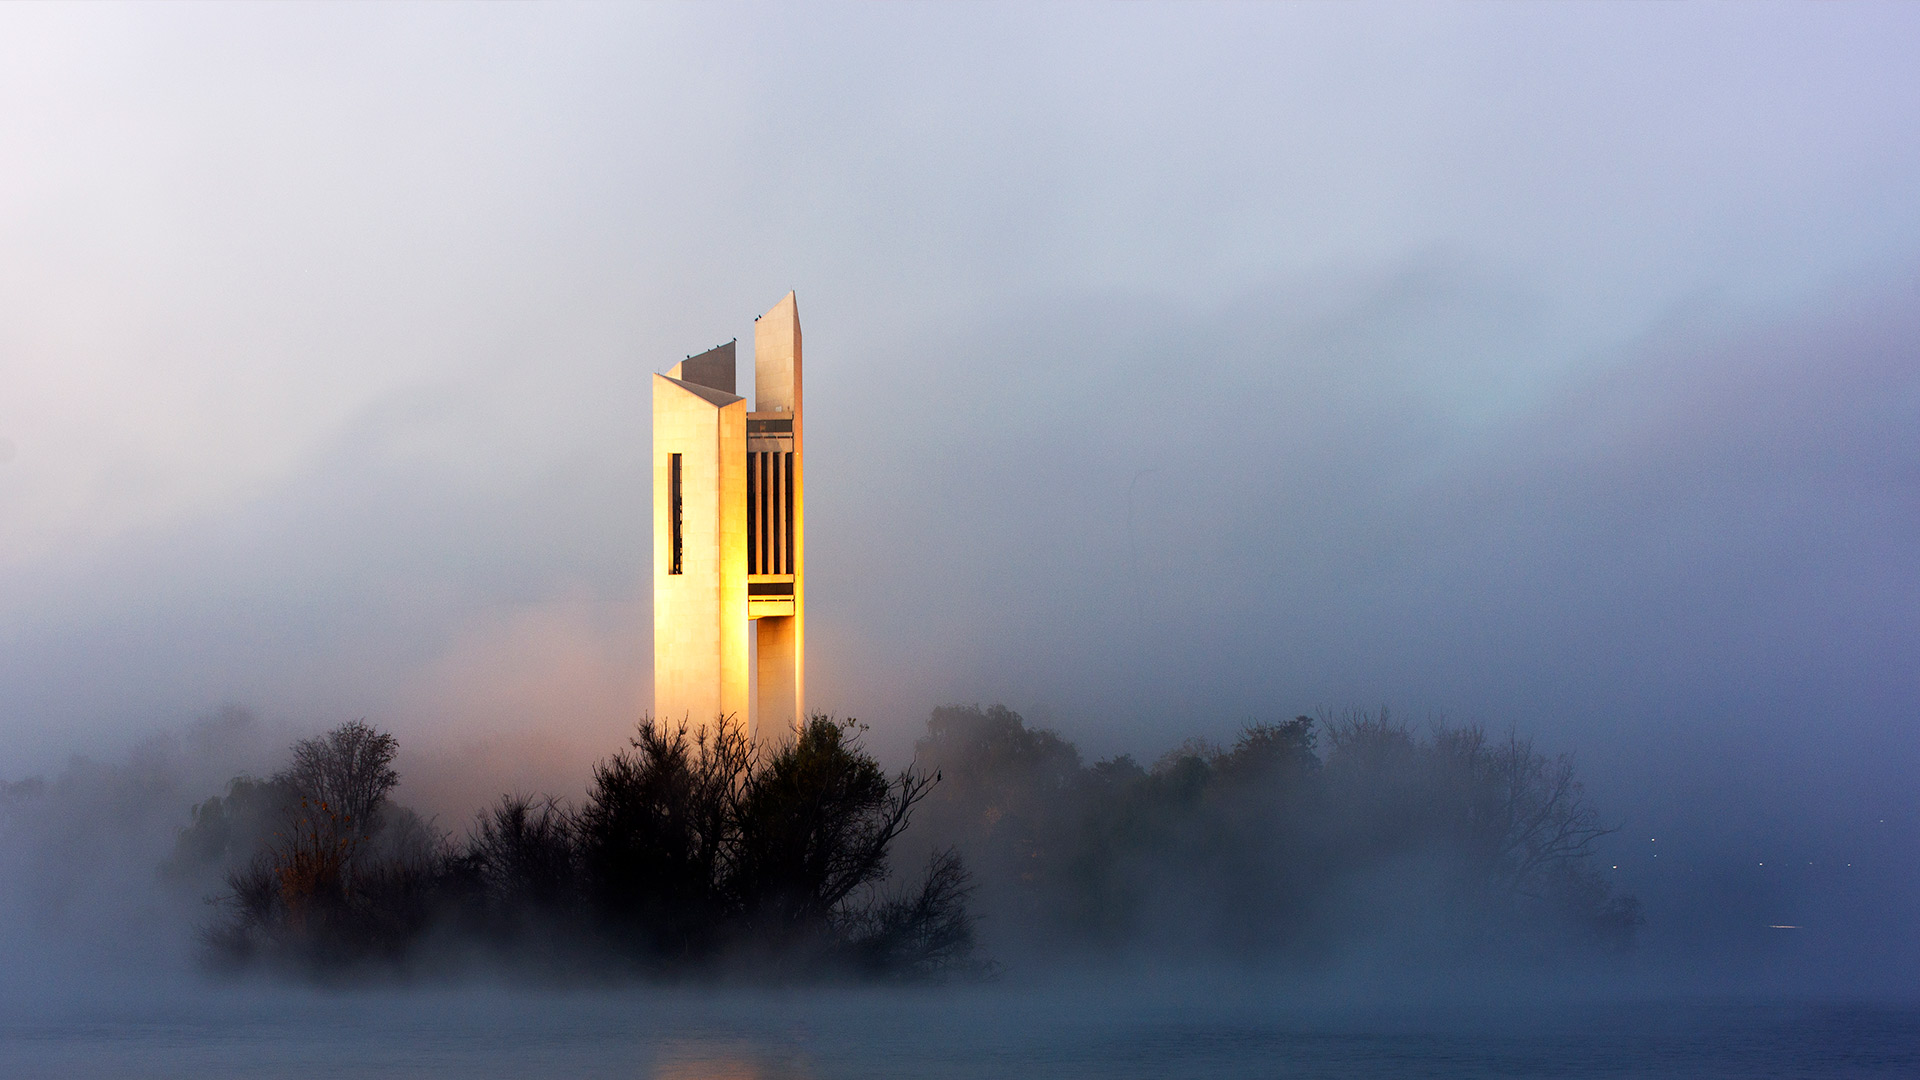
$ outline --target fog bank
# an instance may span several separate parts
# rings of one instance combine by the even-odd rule
[[[1864,6],[1743,10],[1326,8],[621,9],[9,8],[0,21],[0,383],[0,778],[77,792],[230,701],[255,712],[269,748],[359,716],[398,732],[409,800],[450,827],[503,789],[577,791],[650,701],[646,432],[649,373],[744,330],[771,298],[798,289],[809,346],[812,705],[867,721],[882,758],[903,763],[934,705],[1003,702],[1097,758],[1157,756],[1191,736],[1228,744],[1244,723],[1357,707],[1520,729],[1577,761],[1620,831],[1608,862],[1649,906],[1647,944],[1698,957],[1791,955],[1790,972],[1914,969],[1920,694],[1920,322],[1920,143],[1911,8]],[[138,781],[141,853],[156,846],[182,806],[249,768],[220,745]],[[80,820],[122,821],[118,794],[81,799]],[[121,890],[145,853],[109,862]]]

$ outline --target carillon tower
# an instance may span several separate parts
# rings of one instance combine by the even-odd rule
[[[801,335],[795,294],[790,293],[754,324],[753,410],[736,391],[735,342],[728,343],[677,364],[653,383],[654,554],[654,717],[706,725],[722,715],[741,718],[755,741],[774,741],[793,731],[805,714],[804,615],[804,457]],[[748,703],[750,650],[755,664],[756,700]]]

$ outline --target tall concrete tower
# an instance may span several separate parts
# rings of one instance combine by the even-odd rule
[[[703,725],[725,715],[744,720],[755,741],[774,741],[793,731],[805,715],[804,612],[804,461],[801,334],[795,294],[790,293],[755,323],[753,411],[736,391],[734,342],[689,358],[653,381],[654,552],[654,717]],[[749,623],[753,630],[757,699],[748,707]]]

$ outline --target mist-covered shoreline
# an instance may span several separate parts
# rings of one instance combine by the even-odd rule
[[[1835,994],[1897,999],[1913,992],[1899,962],[1901,940],[1882,938],[1883,949],[1852,944],[1824,919],[1804,928],[1740,930],[1697,925],[1713,893],[1655,892],[1637,948],[1621,956],[1588,949],[1577,964],[1543,960],[1537,946],[1476,949],[1428,918],[1412,919],[1404,895],[1387,890],[1395,875],[1350,878],[1354,891],[1356,920],[1324,950],[1288,951],[1275,940],[1251,947],[1218,908],[1178,906],[1237,873],[1229,863],[1193,863],[1191,845],[1140,849],[1108,863],[1108,885],[1137,890],[1126,903],[1153,918],[1127,932],[1032,918],[1036,903],[1064,915],[1060,860],[1039,880],[1019,882],[1006,861],[1039,839],[1050,844],[1134,799],[1165,812],[1179,770],[1233,771],[1230,749],[1190,740],[1148,767],[1116,762],[1081,764],[1064,738],[1026,726],[1005,710],[959,707],[945,711],[947,728],[996,718],[968,742],[923,735],[920,766],[942,777],[894,847],[890,890],[924,869],[930,851],[958,849],[970,878],[967,911],[978,932],[978,959],[993,969],[996,984],[1029,985],[1092,971],[1153,980],[1181,971],[1233,970],[1264,978],[1276,972],[1307,982],[1340,971],[1377,988],[1416,984],[1435,975],[1493,986],[1545,970],[1612,993]],[[117,760],[77,759],[61,774],[10,781],[0,793],[0,866],[10,921],[0,945],[9,985],[107,984],[116,979],[204,980],[202,933],[216,920],[208,899],[228,892],[221,875],[246,861],[247,852],[182,873],[183,835],[193,823],[192,808],[227,793],[234,776],[269,777],[285,763],[286,736],[236,709],[146,741]],[[396,977],[487,981],[500,975],[497,961],[468,959],[430,972],[427,967],[375,975],[373,986]],[[1217,803],[1175,800],[1158,843],[1220,811]],[[465,843],[472,821],[442,816],[416,821],[430,833]],[[1112,777],[1119,768],[1131,795],[1071,788],[1097,775],[1096,765]],[[1677,881],[1719,888],[1725,874],[1704,863]],[[1588,795],[1606,827],[1625,818],[1600,791]],[[1809,897],[1833,912],[1864,901],[1843,894]],[[1036,804],[1055,813],[1055,832],[1033,832]],[[983,781],[1002,808],[984,831]],[[1602,839],[1600,866],[1629,840],[1616,834]],[[1044,751],[1023,764],[1003,752],[1021,744]],[[1415,863],[1395,870],[1411,882],[1435,868]],[[582,975],[564,965],[544,981],[564,984]],[[1402,733],[1417,742],[1432,729],[1416,727]],[[1894,871],[1865,866],[1863,881]],[[1737,847],[1720,857],[1737,870]],[[1675,848],[1683,874],[1689,849]]]
[[[1817,1080],[1906,1076],[1920,1061],[1920,994],[1794,969],[1756,980],[1750,968],[1647,949],[1539,954],[1463,950],[1458,939],[1409,950],[1403,933],[1304,963],[1285,955],[1190,948],[1178,937],[1121,947],[1110,937],[1041,949],[1033,937],[993,932],[1005,909],[1056,893],[1004,876],[994,865],[1047,835],[1032,828],[1033,795],[1064,821],[1108,820],[1116,791],[1078,790],[1102,764],[1076,761],[1065,738],[1030,727],[1005,709],[948,706],[922,736],[921,761],[941,774],[949,802],[920,804],[921,818],[897,839],[901,867],[912,873],[917,849],[964,840],[974,843],[982,949],[999,962],[987,977],[906,980],[808,976],[771,980],[738,970],[653,974],[625,965],[527,965],[522,957],[468,953],[461,962],[361,966],[328,975],[280,963],[208,969],[198,936],[215,913],[202,902],[207,874],[181,874],[182,837],[238,759],[260,784],[289,766],[286,737],[234,710],[153,740],[113,762],[78,761],[61,773],[0,788],[0,900],[13,915],[0,932],[0,1071],[21,1078],[143,1076],[213,1080],[262,1074],[455,1076],[475,1080],[533,1075],[804,1078],[904,1075],[970,1080],[1011,1075],[1252,1078],[1280,1070],[1379,1078],[1403,1076],[1412,1062],[1434,1077],[1520,1074],[1739,1077],[1780,1069]],[[1158,808],[1161,825],[1193,825],[1195,818],[1168,812],[1169,785],[1199,766],[1223,777],[1254,763],[1300,766],[1300,726],[1252,729],[1248,748],[1190,742],[1123,776],[1121,805]],[[1401,729],[1375,711],[1345,721],[1401,746],[1431,745],[1438,728]],[[1164,870],[1169,851],[1151,844],[1134,852]],[[1159,920],[1178,892],[1135,909]],[[1006,804],[982,836],[980,808]],[[1329,749],[1315,771],[1343,768]]]
[[[1000,706],[936,708],[912,764],[890,780],[862,746],[860,725],[817,717],[784,740],[760,746],[727,718],[695,729],[644,719],[629,746],[601,760],[579,806],[548,796],[504,795],[461,836],[438,832],[398,801],[397,739],[357,721],[294,744],[291,763],[265,780],[243,777],[196,807],[167,867],[176,880],[224,882],[205,942],[215,964],[278,963],[336,975],[369,965],[411,970],[450,952],[586,978],[733,973],[734,978],[923,977],[989,973],[1000,965],[976,946],[974,903],[981,899],[1001,950],[1030,964],[1133,955],[1162,961],[1225,959],[1308,967],[1356,952],[1379,952],[1387,965],[1574,964],[1629,952],[1643,919],[1637,898],[1618,894],[1596,864],[1595,842],[1615,831],[1589,802],[1569,756],[1549,760],[1515,732],[1499,739],[1472,725],[1416,733],[1383,712],[1250,725],[1229,749],[1190,740],[1147,769],[1125,756],[1082,767],[1073,745]]]

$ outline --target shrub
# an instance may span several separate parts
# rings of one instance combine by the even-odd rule
[[[415,963],[428,940],[462,942],[553,962],[668,972],[713,968],[731,957],[752,956],[783,977],[846,972],[920,978],[965,967],[973,949],[967,874],[954,852],[935,855],[918,890],[884,893],[890,849],[934,781],[910,768],[891,780],[859,746],[857,725],[816,716],[787,744],[760,756],[729,717],[700,732],[646,720],[627,747],[596,765],[586,800],[577,813],[553,799],[511,795],[480,815],[465,843],[456,850],[388,796],[395,784],[392,738],[358,723],[295,745],[295,764],[269,782],[236,781],[228,796],[199,806],[178,847],[197,856],[224,847],[235,836],[234,819],[257,803],[287,808],[279,829],[229,876],[221,921],[207,934],[215,957],[225,962],[280,961],[319,971]]]

